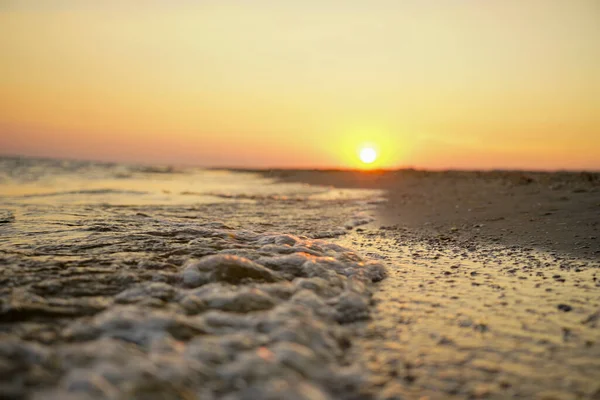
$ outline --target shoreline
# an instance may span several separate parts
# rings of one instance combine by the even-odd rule
[[[377,400],[412,399],[494,399],[517,398],[553,399],[596,399],[600,391],[596,378],[600,372],[600,345],[597,334],[600,306],[596,293],[599,287],[600,248],[597,244],[598,213],[593,210],[600,205],[597,176],[588,182],[586,175],[569,179],[551,174],[539,178],[521,173],[493,176],[483,173],[405,175],[402,183],[393,180],[398,176],[382,176],[375,183],[367,177],[346,175],[346,182],[321,172],[313,175],[301,173],[284,177],[284,181],[301,181],[312,184],[365,186],[386,191],[388,201],[377,205],[375,221],[358,227],[335,241],[358,251],[369,258],[383,261],[388,269],[388,277],[375,285],[371,308],[371,318],[358,328],[349,356],[370,376],[365,392],[377,394]],[[576,243],[582,235],[588,235],[586,244]],[[486,205],[476,211],[474,203]]]

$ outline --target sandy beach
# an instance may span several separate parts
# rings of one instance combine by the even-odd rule
[[[397,226],[434,235],[449,235],[454,240],[471,240],[534,248],[592,258],[600,257],[600,173],[559,172],[555,173],[533,172],[469,172],[465,171],[433,172],[408,170],[359,172],[345,171],[286,171],[266,171],[264,175],[288,182],[299,182],[344,188],[364,188],[385,190],[388,202],[378,210],[378,224],[386,226]]]
[[[523,398],[556,399],[597,398],[600,394],[599,377],[600,263],[600,200],[599,173],[431,172],[408,171],[363,173],[332,171],[280,171],[265,173],[282,180],[340,187],[385,189],[387,201],[379,206],[375,222],[359,228],[340,240],[372,257],[384,260],[388,266],[389,277],[377,285],[371,322],[364,329],[352,351],[373,375],[371,390],[381,399],[456,398]]]
[[[600,200],[598,173],[561,174],[398,171],[394,172],[244,171],[162,168],[120,164],[2,157],[0,211],[0,389],[4,399],[225,399],[372,400],[458,398],[594,399],[600,392],[599,296],[598,211]]]

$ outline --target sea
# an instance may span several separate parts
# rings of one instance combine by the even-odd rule
[[[386,277],[386,266],[338,243],[338,239],[361,225],[373,222],[376,206],[384,200],[382,192],[278,182],[265,171],[258,172],[0,156],[0,392],[7,398],[65,399],[70,398],[242,399],[267,398],[313,399],[356,398],[367,376],[345,358],[352,326],[369,318],[372,284]]]

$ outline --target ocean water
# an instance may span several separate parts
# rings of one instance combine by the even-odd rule
[[[279,183],[255,173],[225,170],[193,168],[178,168],[167,166],[147,166],[65,160],[22,158],[23,157],[0,157],[0,192],[2,204],[94,204],[117,205],[180,205],[216,202],[220,200],[260,200],[265,199],[303,201],[314,200],[367,200],[380,196],[380,192],[372,191],[318,187],[305,184]]]
[[[6,157],[0,159],[0,391],[9,398],[228,398],[287,398],[304,399],[359,398],[366,375],[345,358],[353,323],[369,318],[372,283],[385,278],[385,266],[335,242],[356,226],[373,221],[372,211],[383,198],[380,192],[279,183],[258,173]]]

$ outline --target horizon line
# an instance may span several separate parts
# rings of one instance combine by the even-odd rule
[[[18,154],[5,154],[0,152],[0,158],[20,158],[46,160],[68,161],[98,163],[103,164],[117,164],[137,166],[154,166],[180,168],[195,168],[207,170],[225,170],[235,172],[257,172],[280,171],[335,172],[352,172],[375,173],[383,173],[404,171],[425,172],[519,172],[542,173],[600,173],[600,169],[587,169],[553,168],[544,169],[528,168],[489,167],[485,168],[462,168],[450,167],[430,168],[407,165],[395,167],[369,168],[336,167],[332,166],[298,167],[286,167],[278,166],[262,167],[240,166],[231,165],[227,166],[206,166],[195,164],[185,164],[135,161],[111,161],[70,157],[38,156]]]

